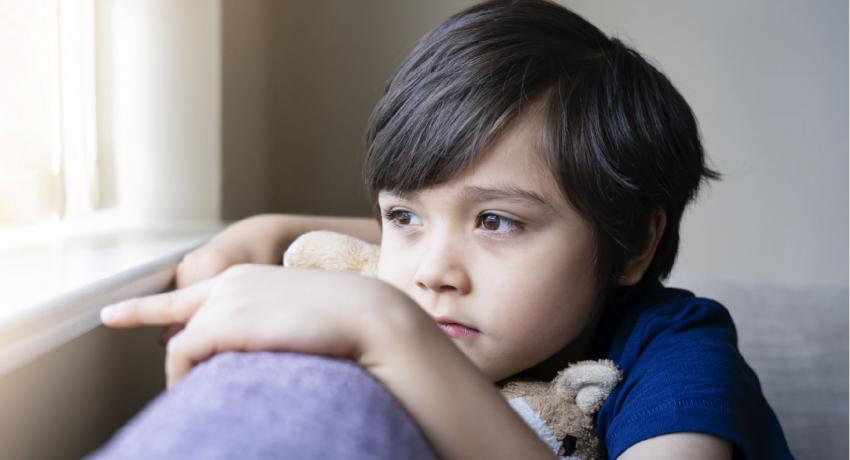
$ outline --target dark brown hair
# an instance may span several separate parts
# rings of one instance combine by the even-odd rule
[[[678,249],[680,220],[685,207],[695,196],[702,181],[720,176],[706,166],[697,124],[691,109],[669,80],[635,51],[618,40],[610,38],[580,16],[553,2],[542,0],[488,1],[459,13],[429,32],[397,69],[370,118],[367,134],[368,149],[363,176],[374,203],[382,189],[401,194],[448,181],[473,161],[508,123],[539,96],[545,105],[544,155],[569,202],[592,224],[596,238],[597,276],[603,291],[615,285],[628,260],[645,248],[650,219],[657,209],[666,212],[667,224],[653,259],[644,277],[665,278],[672,269]]]

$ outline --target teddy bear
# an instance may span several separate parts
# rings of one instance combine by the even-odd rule
[[[552,381],[509,380],[500,383],[500,390],[510,405],[551,449],[553,453],[567,459],[576,460],[591,460],[597,456],[599,442],[595,427],[595,415],[622,377],[621,373],[615,364],[608,360],[574,362],[560,371]],[[310,268],[353,272],[375,277],[380,250],[378,246],[350,236],[330,231],[314,231],[303,234],[290,245],[283,256],[283,265],[287,267]]]

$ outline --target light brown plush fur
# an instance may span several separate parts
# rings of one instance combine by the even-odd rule
[[[598,451],[598,439],[595,428],[595,414],[621,378],[620,372],[612,361],[604,360],[598,361],[583,361],[572,364],[562,371],[550,382],[510,381],[502,388],[502,392],[508,400],[520,397],[546,425],[554,437],[560,442],[558,455],[570,455],[583,460],[595,458]],[[573,438],[575,442],[570,449],[566,449],[563,440]]]
[[[551,381],[509,381],[502,387],[502,393],[514,408],[550,447],[554,453],[584,460],[594,459],[598,451],[598,439],[595,427],[595,415],[613,389],[620,382],[621,374],[613,362],[605,360],[575,362],[563,370]],[[283,258],[284,266],[357,272],[369,276],[375,276],[379,255],[379,247],[350,236],[327,231],[305,233],[290,245]]]

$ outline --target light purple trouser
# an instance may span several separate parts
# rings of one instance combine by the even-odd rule
[[[353,362],[324,357],[290,353],[228,353],[218,355],[197,366],[188,376],[171,390],[160,395],[124,427],[105,445],[88,457],[94,459],[255,459],[264,458],[311,459],[436,459],[435,454],[410,416],[386,388]]]

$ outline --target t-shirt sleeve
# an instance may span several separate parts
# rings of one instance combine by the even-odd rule
[[[772,452],[770,439],[778,438],[784,447],[784,438],[772,412],[763,397],[757,377],[738,352],[736,332],[730,316],[724,307],[707,299],[691,298],[683,305],[659,309],[637,324],[623,351],[622,361],[629,364],[624,371],[624,379],[606,402],[607,408],[600,412],[599,427],[609,458],[615,459],[629,447],[641,441],[660,435],[681,432],[694,432],[710,434],[730,441],[736,449],[735,458],[787,458]]]

